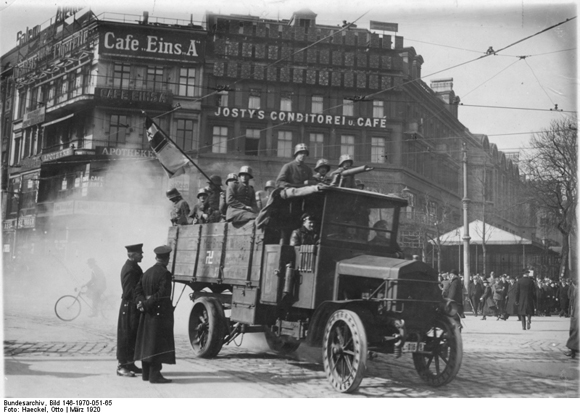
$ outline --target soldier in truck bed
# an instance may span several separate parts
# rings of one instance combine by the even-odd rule
[[[230,182],[226,191],[226,198],[227,206],[226,221],[244,225],[248,221],[255,219],[258,211],[257,206],[254,188],[248,183],[252,177],[252,169],[248,166],[242,166],[238,174],[238,182]]]
[[[166,192],[167,198],[174,204],[170,213],[170,219],[173,226],[189,224],[188,217],[190,212],[190,208],[188,203],[184,200],[179,192],[176,188],[174,188]]]
[[[339,159],[339,167],[330,174],[331,181],[331,185],[335,186],[339,186],[349,188],[356,188],[354,175],[341,177],[342,173],[352,167],[354,162],[352,158],[349,154],[343,154]],[[342,186],[340,183],[342,178]]]
[[[284,188],[289,187],[302,187],[316,183],[313,179],[313,174],[312,170],[304,161],[309,154],[308,147],[304,144],[298,144],[295,148],[294,155],[295,159],[283,166],[276,180],[276,186]]]

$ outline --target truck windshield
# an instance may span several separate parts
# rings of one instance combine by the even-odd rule
[[[392,242],[396,242],[396,228],[395,217],[398,206],[388,200],[374,198],[371,196],[347,193],[329,194],[326,205],[322,238],[329,242],[337,241],[358,244],[392,246]]]

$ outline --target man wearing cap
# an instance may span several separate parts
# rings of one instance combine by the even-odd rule
[[[100,309],[101,296],[106,289],[106,279],[103,271],[96,263],[95,258],[90,258],[87,260],[87,264],[91,270],[91,278],[83,287],[87,286],[87,296],[91,299],[92,303],[92,312],[89,317],[97,317]]]
[[[522,330],[531,329],[531,318],[534,313],[534,302],[536,298],[536,287],[534,281],[529,276],[529,272],[526,270],[516,285],[516,293],[515,291],[516,304],[518,307],[518,313],[521,318],[522,326]],[[526,315],[527,317],[527,326],[526,323]]]
[[[208,182],[209,186],[208,191],[207,203],[211,211],[210,211],[207,222],[212,223],[218,222],[221,220],[220,207],[220,200],[222,197],[223,192],[222,187],[222,178],[218,175],[212,175]]]
[[[134,377],[136,373],[142,373],[142,370],[135,366],[134,359],[135,345],[139,323],[140,313],[136,306],[135,287],[141,279],[143,272],[139,265],[143,258],[142,244],[131,245],[126,246],[128,258],[121,270],[122,300],[119,313],[117,332],[117,358],[118,362],[117,375],[128,377]]]
[[[453,269],[450,273],[451,277],[448,294],[447,298],[453,300],[457,305],[458,311],[458,315],[464,315],[463,290],[462,291],[463,285],[459,277],[457,270]],[[460,322],[459,318],[456,319],[461,323]]]
[[[304,213],[301,217],[302,222],[302,226],[298,229],[294,230],[291,235],[290,244],[292,246],[310,245],[314,245],[318,243],[318,234],[314,230],[315,220],[313,216],[309,213]]]
[[[275,182],[272,180],[268,180],[265,185],[265,187],[263,191],[261,190],[256,192],[256,200],[258,209],[260,210],[264,207],[265,207],[268,201],[270,195],[275,188]]]
[[[182,197],[178,190],[174,188],[166,192],[167,198],[173,203],[173,207],[170,213],[170,219],[173,226],[180,225],[189,224],[188,217],[190,212],[190,208],[188,204]]]
[[[330,184],[330,176],[327,174],[330,170],[330,165],[327,159],[322,158],[318,160],[314,169],[315,173],[313,178],[320,183],[325,184]]]
[[[252,169],[248,166],[242,166],[238,174],[238,182],[230,182],[227,187],[226,194],[227,209],[226,220],[240,225],[256,218],[258,210],[254,188],[248,182],[253,178]]]
[[[349,154],[343,154],[339,159],[339,165],[337,169],[333,171],[330,175],[332,180],[331,185],[344,187],[349,188],[356,188],[354,175],[346,176],[342,176],[342,173],[349,169],[353,166],[354,161]]]
[[[160,246],[154,249],[156,263],[144,273],[140,281],[136,286],[135,291],[138,309],[142,312],[138,328],[134,360],[142,360],[142,379],[151,383],[168,383],[172,381],[165,378],[161,375],[162,364],[175,364],[174,323],[174,318],[171,294],[171,273],[166,269],[172,249],[168,246]]]
[[[305,164],[304,160],[310,154],[307,147],[304,143],[296,145],[294,153],[295,159],[283,166],[276,180],[276,186],[284,188],[289,187],[302,187],[307,185],[311,185],[316,183],[313,179],[313,173],[311,168]]]

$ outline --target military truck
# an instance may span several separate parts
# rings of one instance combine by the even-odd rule
[[[436,271],[422,261],[405,259],[397,243],[399,216],[407,201],[401,197],[354,189],[328,186],[310,186],[301,188],[276,189],[257,218],[242,225],[228,222],[197,225],[182,225],[169,228],[168,242],[173,248],[170,266],[176,282],[188,285],[193,291],[190,295],[193,305],[189,320],[189,339],[196,357],[214,358],[223,346],[244,333],[263,332],[271,350],[283,353],[295,352],[301,343],[321,348],[325,372],[332,387],[340,392],[353,392],[358,388],[364,376],[369,353],[388,353],[399,357],[404,353],[411,353],[416,371],[425,382],[435,387],[445,385],[454,379],[462,362],[462,341],[458,322],[453,318],[457,311],[452,301],[443,301]],[[303,213],[314,214],[319,241],[314,245],[290,246],[291,231],[300,228]]]

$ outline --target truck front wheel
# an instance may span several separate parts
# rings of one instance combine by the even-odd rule
[[[222,305],[217,299],[208,297],[200,297],[194,303],[190,314],[188,332],[189,330],[189,340],[196,357],[203,358],[212,358],[216,356],[222,348],[225,331],[226,322]]]
[[[359,316],[354,312],[349,310],[337,310],[330,317],[325,328],[323,344],[323,363],[327,377],[331,384],[337,391],[346,393],[353,392],[357,390],[364,376],[366,366],[368,345],[367,338],[363,323]]]

